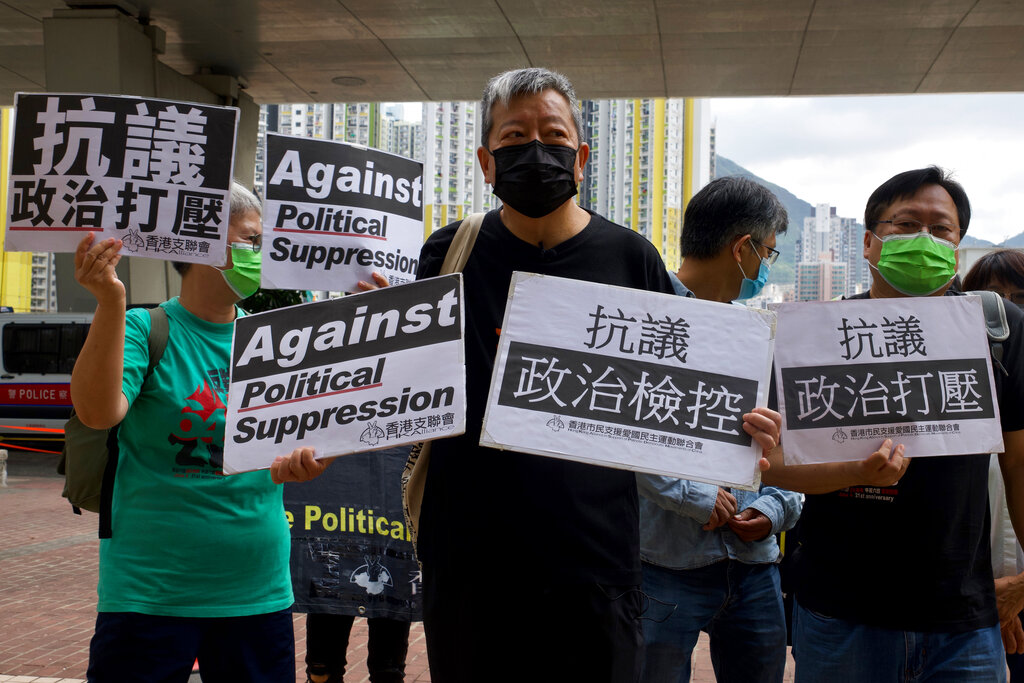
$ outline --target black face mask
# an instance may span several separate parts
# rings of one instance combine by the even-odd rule
[[[539,218],[549,214],[577,194],[575,178],[575,164],[577,149],[561,145],[549,145],[535,140],[528,143],[497,148],[491,152],[495,162],[495,179],[493,191],[503,202],[519,212],[531,218]]]

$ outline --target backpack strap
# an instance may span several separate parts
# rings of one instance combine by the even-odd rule
[[[997,292],[977,290],[968,293],[980,296],[982,300],[986,331],[989,341],[993,364],[1008,377],[1008,372],[1002,364],[1003,354],[1003,343],[1009,336],[1009,327],[1006,316],[1004,300]]]
[[[110,538],[112,534],[111,523],[112,494],[119,456],[118,437],[118,424],[108,430],[107,445],[108,459],[104,468],[99,515],[99,538]],[[165,308],[158,306],[148,310],[151,324],[147,340],[148,354],[149,358],[146,372],[143,379],[143,386],[159,363],[166,348],[169,336],[169,323]]]

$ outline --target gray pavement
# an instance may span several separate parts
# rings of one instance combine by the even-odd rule
[[[10,452],[8,464],[8,487],[0,487],[0,683],[77,683],[84,680],[88,661],[88,645],[94,627],[98,554],[97,516],[87,513],[76,517],[60,494],[64,481],[55,474],[56,456]],[[369,679],[365,664],[367,633],[365,620],[358,619],[352,633],[348,655],[350,666],[345,680],[349,683],[366,683]],[[413,624],[406,673],[407,683],[429,682],[429,676],[422,624]],[[702,635],[693,656],[693,683],[710,683],[715,681],[708,654],[707,638]],[[305,615],[295,615],[296,682],[305,682],[304,667]],[[785,681],[793,681],[792,659],[788,660]]]

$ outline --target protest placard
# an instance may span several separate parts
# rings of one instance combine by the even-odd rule
[[[225,263],[230,191],[238,113],[236,108],[135,97],[79,94],[17,94],[8,192],[9,210],[5,250],[72,252],[87,232],[98,232],[98,239],[113,237],[124,241],[122,254],[213,265]]]
[[[765,402],[770,369],[774,316],[765,311],[553,277],[517,272],[513,276],[480,444],[601,465],[747,488],[755,486],[761,451],[742,428],[742,415]]]
[[[964,297],[916,297],[777,304],[771,306],[778,316],[775,363],[780,411],[783,417],[782,444],[788,465],[861,460],[876,450],[887,437],[906,446],[905,455],[912,457],[1001,452],[1002,435],[980,298]]]
[[[380,151],[346,143],[270,134],[265,137],[268,177],[264,215],[264,250],[262,286],[266,288],[306,289],[355,292],[360,280],[371,282],[373,270],[387,277],[392,285],[410,282],[415,278],[423,232],[422,163]]]
[[[421,619],[421,581],[419,567],[414,556],[410,533],[405,525],[400,480],[411,447],[405,446],[368,453],[353,454],[337,460],[322,475],[310,482],[284,484],[284,506],[292,537],[291,572],[295,603],[292,611],[417,621]]]
[[[384,448],[463,433],[465,428],[465,376],[461,273],[314,303],[300,305],[237,319],[235,326],[232,351],[231,381],[226,418],[224,470],[231,473],[269,467],[275,458],[303,445],[314,447],[318,458]]]

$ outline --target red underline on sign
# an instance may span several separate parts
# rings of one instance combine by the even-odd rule
[[[291,233],[309,235],[324,235],[344,237],[356,237],[368,239],[372,239],[385,241],[388,239],[383,236],[378,236],[355,233],[328,231],[322,231],[298,229],[292,229],[274,228],[272,232],[276,233],[280,232],[287,233]]]
[[[368,389],[377,388],[381,387],[383,383],[378,383],[362,387],[350,388],[324,394],[302,397],[279,402],[239,409],[238,413],[248,412],[265,408],[279,406],[302,401],[321,398]]]
[[[40,232],[57,231],[79,231],[100,232],[104,229],[97,227],[76,227],[54,226],[41,227],[33,226],[9,226],[7,230],[16,231],[36,231]]]

